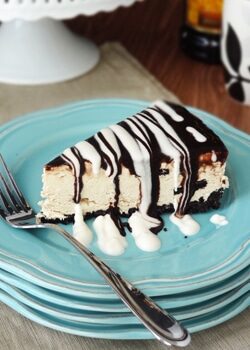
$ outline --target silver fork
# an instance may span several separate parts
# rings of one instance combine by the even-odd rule
[[[15,228],[22,229],[37,229],[48,228],[56,231],[74,246],[88,261],[106,280],[115,292],[132,312],[157,339],[166,345],[173,345],[181,347],[187,346],[190,342],[191,338],[187,330],[183,327],[170,315],[164,310],[154,303],[153,300],[145,295],[108,266],[90,251],[59,225],[48,223],[43,223],[38,220],[35,213],[29,205],[18,187],[14,179],[3,158],[0,153],[0,163],[4,172],[0,172],[0,216],[10,225]]]

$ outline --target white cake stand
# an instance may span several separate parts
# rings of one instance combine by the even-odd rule
[[[100,57],[98,48],[90,41],[82,37],[77,36],[65,27],[63,23],[58,20],[71,18],[81,14],[86,15],[92,15],[100,11],[111,11],[120,6],[128,6],[138,0],[0,0],[0,19],[3,23],[0,27],[0,82],[19,84],[45,84],[58,82],[74,78],[87,72],[93,68],[98,62]]]

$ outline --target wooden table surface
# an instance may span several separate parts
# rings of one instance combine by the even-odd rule
[[[184,103],[190,105],[204,109],[216,115],[229,122],[233,125],[246,132],[250,133],[250,107],[244,106],[230,98],[224,88],[222,67],[219,65],[209,65],[193,60],[185,55],[180,49],[179,40],[179,34],[181,25],[183,18],[183,12],[184,0],[144,0],[146,1],[136,3],[132,6],[128,8],[121,8],[111,13],[101,13],[91,17],[79,17],[68,22],[69,26],[74,30],[94,40],[98,44],[107,41],[119,41],[154,75],[168,88],[174,92]]]

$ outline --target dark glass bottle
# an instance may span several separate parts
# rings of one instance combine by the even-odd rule
[[[190,56],[208,63],[220,63],[220,47],[221,21],[223,0],[186,0],[185,13],[185,23],[181,30],[181,48]]]

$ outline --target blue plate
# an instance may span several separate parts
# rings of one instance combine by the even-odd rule
[[[19,301],[35,310],[40,311],[61,320],[70,321],[74,321],[82,323],[88,322],[89,323],[129,325],[136,324],[140,324],[140,321],[134,316],[130,312],[122,313],[87,311],[59,306],[44,300],[40,300],[27,293],[16,288],[0,280],[0,289]],[[231,303],[247,293],[250,292],[250,282],[248,282],[230,291],[219,296],[200,303],[194,304],[187,306],[175,308],[169,308],[166,310],[179,321],[186,319],[203,315],[209,312],[214,311]]]
[[[24,292],[33,299],[42,304],[46,302],[52,305],[74,310],[103,312],[114,313],[124,313],[129,312],[127,308],[120,300],[106,299],[99,299],[82,297],[70,296],[48,290],[40,287],[24,280],[14,275],[3,270],[0,270],[0,281],[5,283]],[[167,309],[174,308],[180,308],[190,306],[210,300],[223,295],[249,282],[250,266],[235,275],[227,279],[212,286],[185,293],[181,293],[174,295],[156,297],[152,299],[162,307]]]
[[[170,223],[168,215],[163,216],[169,232],[161,232],[162,247],[158,252],[144,253],[135,246],[132,238],[128,237],[129,247],[122,257],[108,257],[98,250],[95,240],[90,248],[113,268],[140,288],[147,287],[155,293],[159,287],[164,287],[164,294],[171,294],[189,291],[221,281],[241,270],[249,264],[249,202],[250,198],[249,177],[246,166],[250,161],[250,145],[249,136],[241,132],[206,112],[190,108],[195,113],[223,139],[230,152],[228,171],[230,182],[230,190],[226,192],[219,213],[225,215],[229,221],[229,225],[217,228],[208,221],[212,213],[199,214],[194,217],[202,226],[200,233],[195,236],[185,239],[175,226]],[[50,110],[38,112],[3,125],[0,129],[0,138],[1,150],[17,181],[31,205],[38,210],[37,203],[40,197],[42,166],[65,148],[89,136],[101,128],[136,112],[147,106],[147,102],[124,100],[92,100]],[[98,274],[80,255],[76,250],[54,232],[47,230],[38,231],[34,233],[14,230],[1,221],[0,250],[2,262],[10,256],[21,267],[15,272],[20,276],[27,279],[31,278],[34,282],[53,290],[59,290],[74,295],[79,295],[83,292],[95,293],[98,297],[104,291],[114,297],[113,293]],[[167,268],[159,269],[159,263]]]
[[[131,324],[127,325],[117,324],[105,324],[70,321],[55,317],[47,314],[46,312],[38,311],[24,304],[2,291],[0,291],[0,300],[24,316],[38,323],[50,328],[77,335],[97,338],[116,339],[151,339],[153,338],[152,334],[141,325],[135,325]],[[222,323],[238,314],[248,307],[250,298],[249,293],[246,293],[231,303],[218,309],[196,317],[182,320],[181,322],[191,333],[206,329]]]

